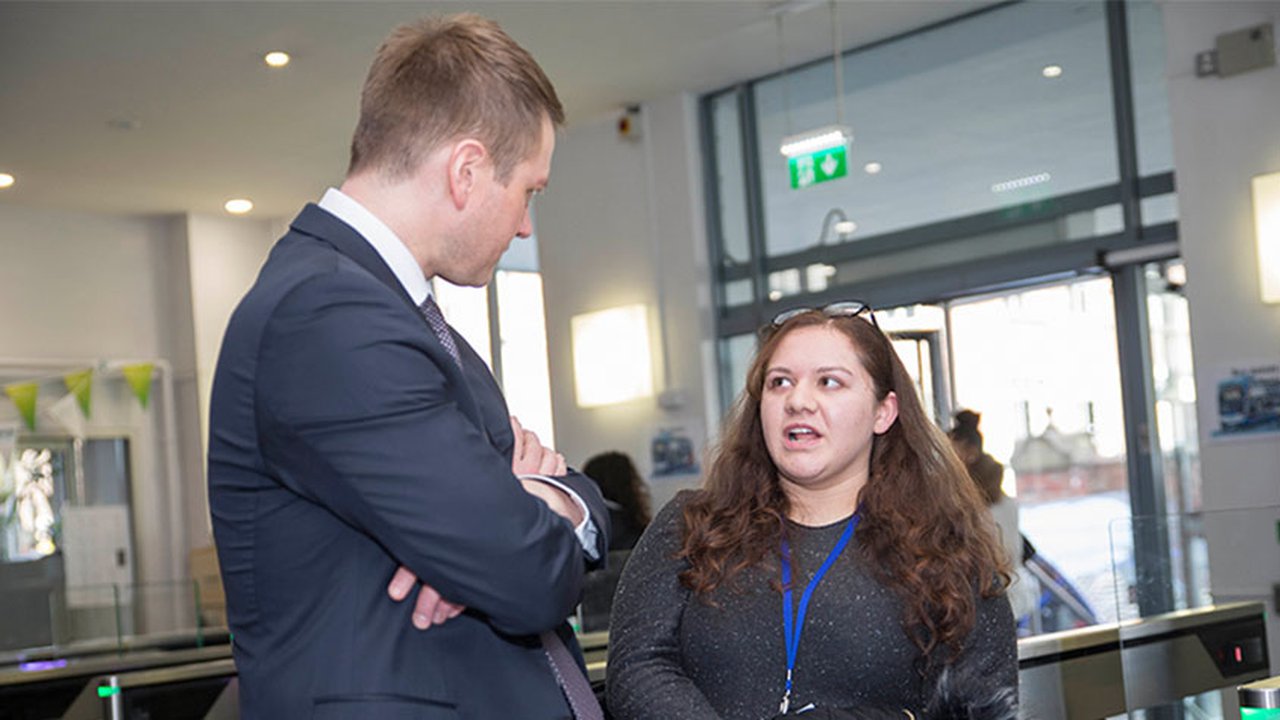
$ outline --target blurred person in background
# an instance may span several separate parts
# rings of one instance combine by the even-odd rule
[[[596,482],[599,486],[609,512],[611,529],[609,551],[631,550],[651,520],[650,502],[647,486],[630,457],[623,452],[609,451],[590,457],[582,468],[582,473]]]
[[[1032,550],[1020,531],[1017,501],[1003,492],[1004,466],[984,450],[984,438],[979,429],[981,414],[965,408],[954,415],[954,425],[948,435],[957,454],[964,464],[969,476],[984,500],[999,533],[999,539],[1013,572],[1013,579],[1009,588],[1009,599],[1015,618],[1021,619],[1035,610],[1038,599],[1038,583],[1025,569],[1023,564]]]

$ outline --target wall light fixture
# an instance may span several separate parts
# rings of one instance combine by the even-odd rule
[[[1263,303],[1280,303],[1280,171],[1268,174],[1256,176],[1252,181],[1253,206],[1260,281],[1260,290]]]
[[[635,304],[574,316],[571,323],[577,405],[581,407],[598,407],[653,396],[653,380],[647,310],[644,304]]]

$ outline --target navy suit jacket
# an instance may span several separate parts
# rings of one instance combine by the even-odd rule
[[[566,718],[571,715],[536,635],[556,627],[572,649],[577,647],[565,622],[577,603],[586,558],[570,523],[523,490],[510,471],[513,439],[505,403],[491,373],[459,336],[463,369],[449,356],[393,274],[363,237],[328,212],[309,204],[273,249],[256,282],[230,319],[216,371],[210,407],[209,497],[240,681],[243,718]],[[396,604],[385,589],[399,564],[469,611],[424,633],[411,626],[412,599]],[[600,532],[600,558],[607,543],[607,512],[592,480],[572,472],[563,480],[586,500]]]

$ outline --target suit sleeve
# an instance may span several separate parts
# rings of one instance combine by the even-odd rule
[[[319,504],[384,546],[390,555],[447,598],[485,614],[497,630],[513,634],[533,634],[554,628],[570,614],[578,599],[583,569],[582,551],[572,527],[541,502],[524,492],[505,459],[454,402],[455,391],[429,347],[429,330],[397,297],[354,273],[335,272],[313,278],[293,289],[277,306],[265,328],[258,359],[255,405],[260,442],[267,471],[290,489]]]
[[[556,483],[569,490],[579,498],[586,507],[587,524],[595,527],[594,541],[591,547],[583,547],[588,570],[603,568],[607,557],[609,542],[612,535],[611,519],[598,485],[588,477],[571,468],[566,475],[550,478]]]
[[[680,548],[682,507],[689,495],[682,493],[662,510],[646,530],[627,561],[616,591],[610,622],[607,670],[607,692],[610,711],[616,720],[715,720],[719,716],[683,668],[680,640],[680,624],[686,605],[697,601],[677,578],[687,565],[672,555]]]

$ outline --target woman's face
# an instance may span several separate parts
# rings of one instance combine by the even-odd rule
[[[897,397],[891,392],[877,402],[872,383],[848,337],[836,329],[820,325],[798,328],[782,338],[766,368],[760,408],[761,421],[767,449],[779,471],[780,481],[818,490],[849,482],[859,488],[868,475],[873,435],[889,430],[897,416]]]

